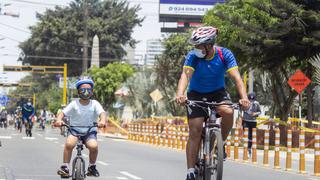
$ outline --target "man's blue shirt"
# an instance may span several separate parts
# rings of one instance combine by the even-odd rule
[[[207,93],[216,91],[225,88],[225,73],[233,69],[238,68],[236,60],[234,56],[230,50],[226,48],[220,47],[222,54],[224,60],[221,59],[218,52],[217,47],[215,47],[215,52],[213,58],[208,60],[203,58],[199,58],[195,55],[194,51],[190,51],[187,56],[184,64],[184,68],[191,68],[194,72],[189,84],[188,92],[192,91],[196,91],[200,93]]]

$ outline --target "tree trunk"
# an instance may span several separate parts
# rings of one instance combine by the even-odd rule
[[[275,71],[273,71],[272,73],[271,71],[272,87],[272,93],[273,99],[275,103],[276,108],[279,112],[281,122],[282,121],[287,121],[289,112],[290,112],[291,106],[293,102],[294,98],[297,94],[296,92],[291,90],[289,91],[289,95],[285,95],[285,90],[284,92],[285,87],[284,86],[286,85],[281,82],[280,83],[279,72]],[[280,87],[281,89],[280,94],[278,90]]]
[[[313,112],[313,97],[314,93],[313,92],[313,87],[311,83],[306,89],[307,97],[307,113],[308,127],[311,128],[312,128]],[[307,73],[307,77],[312,78],[312,65],[310,64],[309,63]]]

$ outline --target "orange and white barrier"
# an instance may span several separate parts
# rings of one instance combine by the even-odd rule
[[[286,166],[285,170],[287,171],[291,171],[292,169],[292,130],[288,129],[287,132],[287,146],[286,161]]]
[[[239,160],[239,153],[238,155],[239,151],[239,130],[237,127],[235,130],[234,145],[234,160],[237,160],[235,161]]]
[[[226,144],[226,148],[227,158],[229,159],[231,156],[231,138],[230,133],[227,138]]]
[[[244,146],[243,151],[243,160],[244,162],[248,162],[248,128],[245,128],[244,130],[244,134],[243,139],[244,141],[243,148]]]
[[[274,158],[274,168],[276,169],[280,169],[280,132],[279,128],[276,128],[275,131],[275,149],[274,153],[275,151]]]
[[[252,156],[252,162],[253,164],[257,164],[257,130],[258,129],[254,128],[252,130],[252,153],[251,158]]]
[[[269,166],[269,154],[268,156],[269,150],[269,130],[265,130],[264,137],[264,146],[263,161],[263,166]]]
[[[304,174],[306,173],[305,168],[305,132],[304,130],[300,130],[299,139],[299,149],[300,153],[299,157],[300,155],[299,162],[299,173]]]
[[[315,139],[314,148],[315,146],[314,155],[314,175],[316,176],[320,176],[320,134],[319,132],[315,134]]]

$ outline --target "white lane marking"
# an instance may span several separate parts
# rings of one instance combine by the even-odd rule
[[[97,161],[97,163],[98,163],[105,166],[109,165],[109,164],[101,161]]]
[[[133,179],[137,180],[141,180],[142,178],[136,176],[128,172],[124,171],[120,171],[120,173]]]
[[[105,140],[101,139],[97,139],[98,142],[103,142]]]
[[[120,142],[126,141],[128,140],[122,139],[112,139],[113,141]]]
[[[57,141],[53,142],[56,144],[59,144],[59,142]]]
[[[29,140],[34,139],[35,139],[35,137],[22,137],[22,139],[31,139]]]
[[[16,136],[20,134],[15,133],[11,135]],[[0,178],[0,180],[1,180],[1,179]]]
[[[64,147],[64,144],[61,144],[61,147]]]
[[[38,136],[42,137],[44,135],[37,133]]]
[[[117,179],[122,180],[127,180],[129,178],[123,177],[116,177]]]
[[[31,179],[15,179],[18,180],[33,180]]]
[[[318,180],[320,179],[313,178],[309,178],[309,180]]]
[[[12,137],[10,136],[0,136],[0,139],[12,139]]]
[[[45,137],[45,139],[50,141],[57,140],[59,139],[55,137]]]

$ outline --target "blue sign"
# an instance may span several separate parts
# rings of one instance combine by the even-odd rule
[[[6,106],[9,100],[9,98],[7,96],[3,95],[4,96],[0,96],[0,103],[2,106]]]

